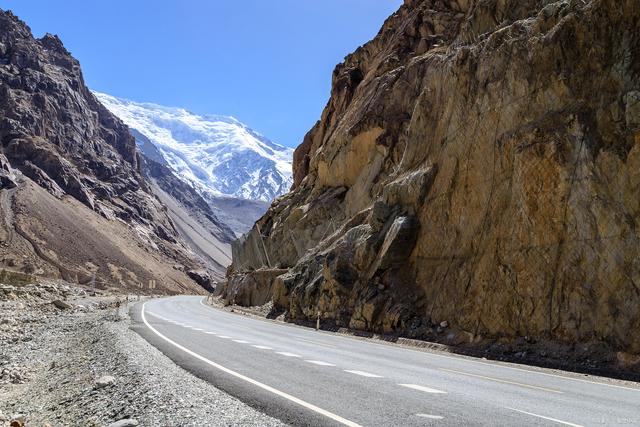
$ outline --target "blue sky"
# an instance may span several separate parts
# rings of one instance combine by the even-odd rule
[[[197,113],[232,115],[278,143],[293,147],[299,144],[307,130],[315,123],[328,99],[332,69],[348,54],[375,35],[386,18],[401,6],[402,0],[116,0],[103,1],[82,0],[0,0],[0,7],[12,10],[30,26],[35,36],[39,37],[48,32],[59,35],[67,48],[81,63],[86,82],[90,88],[128,99],[186,108]]]

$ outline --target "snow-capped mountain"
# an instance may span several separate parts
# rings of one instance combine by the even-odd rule
[[[93,92],[101,103],[133,129],[141,134],[154,144],[177,176],[186,181],[204,196],[220,196],[256,200],[269,201],[289,190],[292,183],[292,163],[293,150],[277,145],[232,117],[212,115],[198,115],[181,108],[167,107],[149,103],[140,103],[118,98],[103,93]]]

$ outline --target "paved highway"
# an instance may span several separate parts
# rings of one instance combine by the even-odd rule
[[[532,425],[547,426],[640,425],[640,388],[637,384],[595,377],[418,350],[360,339],[235,314],[203,305],[201,297],[181,296],[147,301],[133,307],[134,328],[150,342],[184,368],[253,406],[292,425],[413,426],[485,425],[508,426]]]

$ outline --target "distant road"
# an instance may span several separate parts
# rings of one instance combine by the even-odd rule
[[[180,296],[149,301],[134,307],[135,330],[184,368],[264,412],[294,425],[398,426],[522,425],[551,426],[556,425],[579,426],[607,425],[640,426],[640,388],[637,384],[601,378],[418,350],[364,340],[238,315],[203,305],[201,297]]]

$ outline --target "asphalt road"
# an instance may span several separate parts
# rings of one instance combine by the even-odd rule
[[[254,407],[293,425],[407,426],[491,425],[508,426],[535,425],[545,426],[559,425],[578,426],[609,425],[640,426],[640,385],[633,383],[419,350],[365,340],[234,314],[203,305],[201,297],[182,296],[148,301],[133,308],[134,328],[150,342],[181,366]]]

